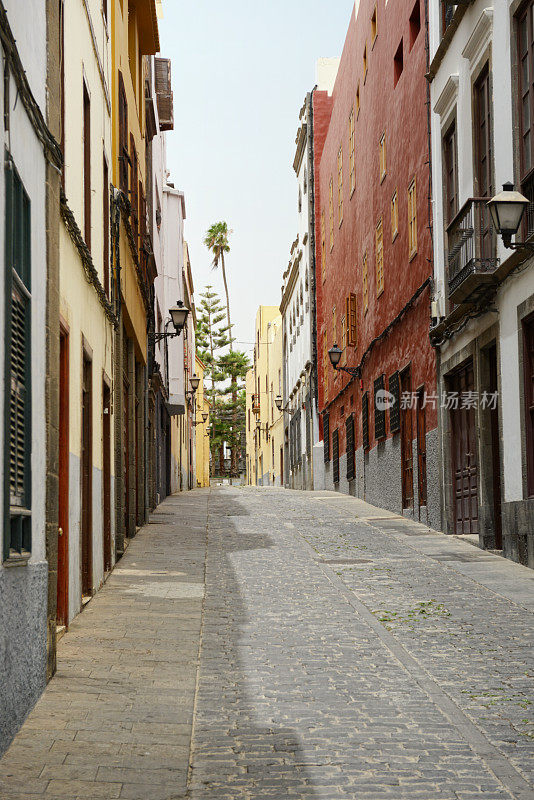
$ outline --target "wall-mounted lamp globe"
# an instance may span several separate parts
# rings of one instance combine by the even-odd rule
[[[280,411],[282,407],[282,397],[279,395],[277,395],[275,399],[275,404],[278,410]]]
[[[331,364],[335,370],[337,369],[342,355],[342,350],[338,346],[336,342],[328,352]]]
[[[508,182],[503,185],[503,191],[494,196],[487,204],[496,230],[502,237],[505,247],[512,249],[518,249],[524,246],[523,242],[517,245],[512,245],[511,241],[511,237],[517,233],[525,210],[529,203],[528,199],[514,189],[513,183]]]
[[[194,375],[190,378],[190,383],[193,394],[197,392],[200,383],[200,379],[196,374],[192,374]]]
[[[176,334],[178,334],[182,331],[184,327],[189,313],[189,309],[184,306],[183,302],[179,300],[176,305],[170,308],[169,311]]]

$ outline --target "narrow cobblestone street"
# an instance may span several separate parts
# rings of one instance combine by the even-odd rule
[[[278,798],[460,800],[534,797],[533,639],[534,575],[531,570],[342,494],[225,487],[168,498],[134,540],[101,591],[74,622],[58,647],[58,671],[0,763],[0,797],[7,800],[124,798],[154,800],[189,797],[195,800],[274,800]]]

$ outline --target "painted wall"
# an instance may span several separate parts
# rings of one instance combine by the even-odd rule
[[[92,557],[93,591],[97,591],[104,581],[103,536],[103,379],[107,379],[110,386],[113,375],[112,360],[113,327],[100,303],[95,287],[88,282],[79,253],[63,223],[60,228],[60,311],[63,323],[67,326],[69,346],[69,592],[69,621],[81,610],[81,482],[80,471],[82,440],[82,387],[83,349],[85,345],[92,358],[92,454],[93,458],[92,487]],[[83,88],[85,83],[90,99],[91,133],[91,255],[100,283],[104,285],[104,246],[103,205],[108,199],[108,191],[104,189],[104,159],[111,165],[110,67],[111,55],[108,33],[99,3],[95,0],[87,5],[90,21],[83,0],[76,0],[65,5],[65,78],[65,192],[68,204],[83,235],[85,230],[83,141],[80,132],[83,128]],[[111,516],[112,560],[114,556],[114,513]],[[111,457],[111,484],[113,488],[114,461]],[[110,454],[114,447],[112,422]],[[114,495],[112,491],[109,507],[114,508]]]
[[[344,356],[349,366],[357,365],[375,337],[379,336],[431,274],[431,246],[428,212],[428,147],[426,105],[424,3],[420,3],[421,27],[415,41],[410,40],[410,18],[415,0],[387,4],[382,0],[362,0],[352,16],[330,103],[327,92],[314,92],[316,172],[316,257],[319,394],[319,411],[330,410],[330,431],[339,426],[340,454],[345,452],[345,417],[355,411],[356,448],[362,444],[361,395],[366,390],[372,400],[374,380],[383,373],[388,376],[411,363],[413,389],[423,385],[428,392],[435,392],[435,357],[428,338],[430,293],[428,287],[412,308],[364,361],[362,387],[345,375],[333,371],[328,362],[323,372],[323,336],[326,332],[327,349],[341,340],[341,324],[349,292],[357,295],[357,345],[346,349]],[[417,252],[411,259],[408,250],[408,187],[415,176],[417,189]],[[383,229],[384,292],[378,296],[376,276],[376,226],[381,217]],[[353,108],[355,116],[355,188],[351,193],[350,172],[349,117]],[[343,216],[338,211],[338,152],[343,149]],[[379,141],[386,134],[386,174],[382,180],[379,168]],[[398,201],[398,235],[392,236],[391,199],[396,190]],[[394,56],[403,41],[403,71],[394,85]],[[365,252],[368,266],[368,310],[364,309],[362,267]],[[325,211],[326,266],[323,278],[321,246],[321,214]],[[333,181],[333,246],[330,245],[329,181]],[[437,413],[427,410],[427,431],[437,426]],[[370,428],[371,449],[376,446],[371,401]],[[376,6],[377,34],[373,42],[371,17]],[[333,330],[334,308],[336,312],[337,330]],[[364,51],[367,56],[367,72],[364,68]],[[387,420],[387,438],[392,437]],[[321,148],[326,124],[328,128]]]
[[[46,429],[45,410],[45,321],[46,277],[45,162],[42,147],[35,134],[20,99],[14,103],[17,93],[15,83],[10,79],[10,133],[5,131],[3,114],[0,123],[4,146],[9,150],[31,203],[32,299],[31,323],[32,371],[32,553],[27,565],[7,568],[0,564],[0,662],[3,668],[0,683],[0,755],[4,752],[16,731],[44,688],[46,676],[46,619],[48,578],[45,543]],[[31,89],[45,116],[46,76],[46,28],[45,5],[37,0],[22,4],[13,0],[7,0],[4,5]],[[5,300],[3,293],[0,305],[0,374],[4,375]],[[3,168],[0,172],[0,219],[2,223],[2,242],[5,235],[5,182]],[[3,391],[0,395],[0,411],[3,420],[7,411],[4,405],[5,398]],[[0,426],[0,452],[5,452],[4,429]],[[0,462],[1,487],[4,479],[4,458]],[[0,88],[0,103],[4,103],[4,83]],[[0,247],[0,256],[5,271],[4,248]],[[35,25],[27,26],[30,16]]]

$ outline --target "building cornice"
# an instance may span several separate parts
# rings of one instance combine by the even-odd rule
[[[302,251],[299,251],[299,255],[293,261],[287,282],[283,290],[282,298],[280,306],[280,312],[283,316],[288,305],[296,283],[299,271],[299,266],[302,255]]]
[[[459,76],[457,73],[450,75],[439,97],[434,106],[433,111],[443,119],[447,117],[452,109],[457,100],[459,84]]]
[[[293,166],[294,171],[298,175],[302,161],[307,137],[307,123],[303,123],[299,129],[297,135],[295,142],[296,144],[296,152],[294,157]]]
[[[473,30],[469,39],[462,52],[463,57],[469,60],[471,67],[476,64],[480,56],[491,40],[493,29],[493,8],[485,8],[480,16]]]
[[[429,82],[433,81],[442,62],[447,52],[451,42],[459,26],[461,21],[469,8],[469,4],[462,3],[457,6],[452,19],[443,36],[430,65],[428,72],[425,76]]]

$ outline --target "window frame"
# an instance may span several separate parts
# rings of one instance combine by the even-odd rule
[[[446,212],[445,217],[446,225],[450,224],[459,210],[458,148],[456,118],[455,116],[450,122],[442,136],[442,153],[444,178],[443,183],[444,193],[444,197]],[[451,178],[453,186],[451,195]]]
[[[383,219],[381,216],[376,224],[375,235],[375,250],[376,272],[376,294],[377,298],[383,294],[385,286],[384,273],[384,253],[383,230]]]
[[[357,347],[357,302],[355,293],[350,293],[347,298],[346,318],[347,322],[347,342],[348,346]]]
[[[4,166],[5,188],[5,328],[4,359],[4,518],[2,552],[4,562],[18,563],[27,561],[31,555],[32,545],[32,475],[31,470],[32,436],[32,298],[31,288],[32,268],[31,233],[32,221],[31,201],[10,154],[6,149]],[[12,486],[12,435],[11,424],[14,350],[12,346],[13,332],[13,292],[19,294],[19,303],[24,303],[24,345],[23,388],[24,395],[22,416],[23,424],[23,453],[22,502],[13,503],[11,494]],[[20,444],[16,443],[15,452],[20,453]]]
[[[386,130],[384,130],[380,138],[379,143],[379,166],[380,184],[385,180],[387,173],[387,163],[386,140]]]
[[[339,150],[337,158],[338,176],[338,227],[341,227],[343,220],[343,149],[342,144]]]
[[[349,162],[350,184],[350,198],[354,194],[355,188],[355,124],[354,105],[349,116]]]
[[[393,242],[397,239],[399,232],[399,220],[398,197],[398,192],[396,188],[391,198],[391,231],[392,237],[391,241]]]
[[[410,183],[407,191],[408,197],[408,253],[410,262],[417,254],[418,250],[417,212],[417,188],[416,177],[415,175]]]

